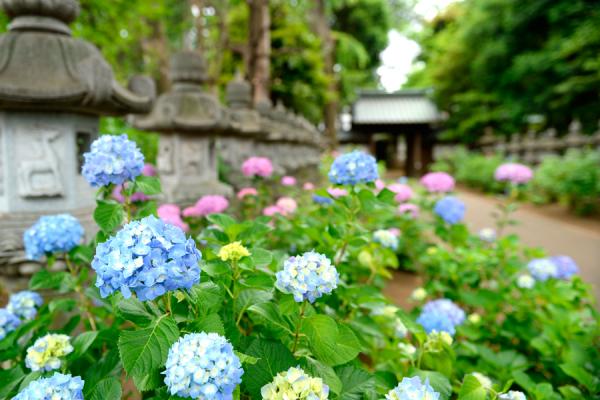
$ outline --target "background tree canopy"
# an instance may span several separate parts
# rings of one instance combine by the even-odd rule
[[[423,49],[420,59],[426,65],[410,77],[408,86],[434,86],[435,98],[441,109],[450,112],[447,127],[449,137],[468,141],[476,139],[488,125],[497,133],[508,134],[523,130],[533,121],[541,128],[548,126],[557,128],[562,133],[573,119],[579,119],[587,133],[597,129],[600,103],[600,0],[465,0],[453,5],[429,24],[417,37]]]

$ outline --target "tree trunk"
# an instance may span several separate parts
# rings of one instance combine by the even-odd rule
[[[268,0],[248,0],[250,14],[249,21],[249,33],[248,76],[253,88],[253,100],[254,104],[270,98],[270,61],[271,49],[270,26],[270,13]]]
[[[334,70],[335,58],[335,43],[331,31],[328,18],[326,0],[317,0],[314,9],[314,29],[322,40],[322,49],[325,72],[328,78],[327,97],[323,114],[325,126],[325,132],[329,142],[330,147],[334,149],[338,146],[337,133],[338,101],[338,89]]]

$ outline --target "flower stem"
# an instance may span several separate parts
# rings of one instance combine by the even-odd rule
[[[298,323],[296,327],[294,343],[293,347],[292,352],[295,355],[297,348],[299,340],[301,325],[302,327],[302,322],[304,318],[307,301],[305,299],[300,310],[299,319]]]
[[[88,301],[84,293],[83,293],[81,285],[77,282],[75,286],[75,291],[78,293],[80,306],[81,311],[85,313],[90,324],[91,329],[96,332],[97,328],[96,323],[91,312],[90,313]],[[68,254],[65,253],[65,262],[69,271],[73,277],[77,280],[78,274],[76,269],[69,258]]]

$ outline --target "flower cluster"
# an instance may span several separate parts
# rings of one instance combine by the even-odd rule
[[[354,151],[340,156],[336,158],[332,165],[328,174],[329,179],[332,183],[342,185],[354,185],[360,183],[368,183],[377,180],[379,175],[375,158],[372,156],[360,151]]]
[[[393,183],[386,188],[395,194],[395,200],[399,203],[403,203],[411,199],[415,195],[411,187],[405,184],[397,183]]]
[[[26,230],[23,237],[26,255],[28,259],[37,260],[41,259],[45,254],[59,252],[68,252],[80,243],[84,234],[84,229],[76,218],[68,214],[60,214],[56,215],[42,216],[33,226]]]
[[[200,280],[200,271],[199,263],[202,256],[192,238],[187,238],[182,230],[176,226],[165,223],[152,215],[139,221],[133,221],[126,225],[114,236],[97,246],[96,254],[91,264],[97,275],[96,286],[99,287],[101,296],[106,297],[119,289],[125,298],[129,298],[133,290],[141,301],[152,300],[168,291],[184,288],[188,289]]]
[[[498,399],[501,400],[527,400],[525,394],[519,391],[513,391],[511,390],[510,392],[504,393],[498,395]]]
[[[125,203],[125,197],[123,196],[123,192],[124,184],[120,184],[115,186],[112,193],[112,197],[116,200],[121,203]],[[146,163],[142,169],[141,174],[145,176],[156,176],[157,173],[155,168],[152,164]],[[132,194],[129,200],[132,202],[146,201],[150,199],[148,196],[141,192],[137,192]]]
[[[15,294],[10,295],[7,310],[23,320],[30,320],[36,317],[37,309],[43,304],[43,299],[38,293],[31,291],[22,291]]]
[[[333,203],[333,199],[332,199],[329,197],[322,196],[315,194],[312,197],[313,201],[317,204],[324,205],[329,205]]]
[[[456,326],[460,325],[465,321],[466,315],[464,311],[450,300],[446,299],[440,299],[427,302],[417,320],[417,322],[423,326],[427,333],[435,331],[438,332],[446,332],[454,336]]]
[[[250,253],[247,248],[242,245],[240,241],[236,241],[226,245],[221,248],[218,254],[219,258],[223,261],[237,261],[243,257],[250,256]]]
[[[13,400],[84,400],[83,393],[84,381],[78,376],[65,375],[60,373],[56,373],[50,377],[44,378],[40,378],[28,384]]]
[[[7,335],[15,330],[20,326],[21,322],[18,317],[11,312],[4,308],[0,308],[0,340],[3,340]]]
[[[220,213],[226,210],[229,206],[229,202],[226,197],[219,195],[207,195],[202,197],[197,201],[195,205],[184,209],[183,214],[184,217],[202,217],[207,215],[216,213]]]
[[[265,207],[263,211],[263,215],[268,216],[272,216],[276,214],[280,214],[286,216],[295,212],[298,206],[296,201],[289,197],[282,197],[277,200],[276,204],[269,206]]]
[[[522,164],[516,163],[506,163],[499,166],[495,171],[494,176],[497,181],[502,182],[509,182],[515,184],[524,184],[528,182],[533,178],[533,174],[532,170],[528,167]]]
[[[405,204],[400,204],[398,207],[398,213],[402,215],[405,214],[409,215],[413,219],[418,217],[420,212],[420,210],[418,206],[414,204],[408,203],[403,203]]]
[[[560,279],[568,279],[579,272],[579,268],[575,262],[572,258],[568,256],[561,255],[559,256],[554,256],[549,259],[556,265],[557,269],[556,273],[555,278]]]
[[[428,378],[423,382],[420,377],[416,376],[411,378],[406,377],[393,389],[385,396],[386,400],[411,400],[415,399],[432,400],[437,400],[440,398],[440,394],[433,389],[429,383]]]
[[[348,195],[348,191],[344,189],[332,187],[327,189],[327,193],[332,197],[337,199],[337,198]]]
[[[303,186],[303,189],[307,191],[311,191],[315,189],[315,185],[311,182],[305,182]]]
[[[526,275],[520,275],[517,279],[517,286],[520,288],[526,289],[530,289],[534,287],[535,283],[535,279],[530,275],[528,274],[524,274]]]
[[[444,172],[431,172],[423,176],[420,181],[427,191],[431,193],[446,193],[454,190],[455,186],[455,182],[454,178],[450,175]]]
[[[84,164],[82,168],[82,174],[92,187],[96,187],[107,186],[111,184],[119,185],[129,180],[132,180],[141,174],[144,167],[144,157],[139,149],[133,141],[128,140],[126,135],[115,136],[109,135],[103,135],[93,142],[91,146],[91,151],[84,154]]]
[[[324,255],[311,251],[299,256],[294,256],[285,261],[283,270],[277,272],[276,277],[277,278],[276,285],[281,291],[292,294],[296,302],[301,302],[307,300],[312,303],[324,294],[329,293],[336,288],[339,281],[339,275],[336,269],[328,258]]]
[[[496,239],[497,238],[496,231],[492,228],[484,228],[479,231],[478,235],[481,240],[489,243],[493,243]]]
[[[174,343],[169,351],[166,363],[165,382],[172,395],[210,400],[220,400],[231,399],[236,386],[241,383],[241,378],[244,372],[239,359],[234,353],[232,345],[223,337],[215,333],[200,332],[187,334]]]
[[[164,204],[158,207],[157,212],[158,217],[163,221],[167,223],[178,227],[184,231],[184,232],[188,232],[190,228],[188,224],[184,222],[181,216],[181,212],[180,207],[174,204]]]
[[[284,186],[294,186],[297,184],[297,180],[295,177],[291,176],[283,176],[281,180],[281,184]]]
[[[434,207],[434,212],[439,216],[447,223],[452,225],[460,222],[463,220],[465,212],[465,207],[464,203],[457,198],[453,196],[447,196],[437,201]]]
[[[278,373],[271,382],[262,387],[261,391],[262,399],[267,400],[285,400],[289,399],[300,400],[324,400],[328,399],[329,391],[329,387],[323,383],[322,378],[315,378],[308,375],[299,367],[292,367],[286,371]]]
[[[48,371],[58,369],[61,367],[61,359],[73,351],[73,347],[70,342],[70,337],[62,334],[49,334],[37,339],[32,346],[27,349],[27,353],[25,361],[26,366],[33,371]]]
[[[378,230],[374,232],[373,236],[373,240],[377,243],[381,244],[383,247],[388,248],[393,250],[397,250],[399,242],[398,237],[391,230],[381,229],[383,230]]]
[[[251,187],[247,187],[239,190],[239,191],[237,194],[237,198],[239,199],[243,199],[248,196],[258,196],[258,192],[255,188]]]
[[[527,267],[531,275],[538,281],[545,281],[551,278],[555,278],[558,273],[558,269],[555,263],[553,263],[550,259],[546,258],[541,258],[539,259],[533,259],[528,263]]]
[[[242,172],[244,176],[251,177],[256,176],[266,178],[271,176],[273,172],[273,165],[270,159],[263,157],[249,157],[242,165]]]

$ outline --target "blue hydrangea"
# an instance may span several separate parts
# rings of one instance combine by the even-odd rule
[[[170,347],[166,363],[165,382],[172,395],[207,400],[230,400],[235,389],[241,382],[241,378],[244,372],[239,359],[235,354],[232,345],[223,337],[215,333],[208,333],[203,332],[186,334]]]
[[[30,320],[36,317],[37,310],[43,303],[43,299],[38,293],[31,291],[22,291],[15,294],[10,295],[7,310],[11,312],[15,315],[24,320]]]
[[[394,233],[389,230],[384,229],[382,230],[378,230],[374,232],[373,236],[373,240],[377,243],[381,244],[382,246],[393,250],[397,250],[399,242],[398,237]]]
[[[443,219],[446,223],[451,224],[456,224],[462,221],[464,217],[465,213],[465,205],[462,201],[457,198],[453,196],[447,196],[437,201],[434,207],[434,212]]]
[[[43,216],[31,227],[25,231],[23,239],[27,258],[33,260],[39,260],[46,254],[60,252],[68,252],[79,244],[82,240],[84,233],[83,227],[76,218],[68,214],[58,214],[60,215]]]
[[[105,242],[98,245],[91,265],[97,275],[96,285],[100,290],[101,297],[106,297],[116,291],[120,291],[125,298],[130,298],[132,290],[140,300],[151,300],[169,291],[180,289],[189,289],[200,280],[200,271],[199,262],[202,256],[192,238],[187,238],[180,228],[162,221],[152,215],[139,221],[133,221],[126,225],[114,236]]]
[[[342,185],[354,185],[360,183],[367,183],[372,182],[378,179],[379,175],[375,158],[372,156],[360,151],[354,151],[342,155],[335,159],[328,174],[329,179],[332,183]]]
[[[547,258],[542,258],[538,259],[534,259],[529,262],[527,266],[530,273],[535,279],[537,281],[545,281],[551,278],[556,278],[558,274],[558,269],[557,265]]]
[[[579,272],[579,268],[575,262],[571,257],[562,255],[564,256],[557,256],[551,257],[551,261],[556,265],[557,269],[555,277],[559,279],[568,279]]]
[[[386,400],[414,400],[418,399],[429,400],[438,400],[440,397],[440,393],[436,392],[430,384],[428,378],[423,382],[420,377],[416,376],[411,378],[406,377],[393,389],[386,395]]]
[[[142,173],[144,165],[144,157],[135,142],[129,140],[126,135],[115,136],[111,135],[103,135],[93,142],[91,146],[91,151],[84,154],[84,164],[82,170],[82,174],[92,187],[98,187],[107,186],[111,184],[119,185],[129,180],[133,180]]]
[[[462,324],[466,318],[465,312],[453,302],[447,299],[437,299],[426,303],[417,321],[419,323],[424,327],[428,334],[433,331],[446,332],[452,335],[455,333],[455,327]]]
[[[328,205],[333,203],[333,199],[328,197],[318,195],[314,194],[312,197],[313,201],[318,204],[324,205]]]
[[[13,400],[84,400],[83,393],[84,381],[78,376],[65,375],[60,373],[56,373],[49,378],[40,378],[32,382],[19,393]]]
[[[10,333],[17,329],[21,323],[18,317],[11,312],[4,308],[0,308],[0,340],[2,340]]]
[[[283,270],[277,272],[276,277],[277,278],[276,285],[282,292],[292,294],[296,302],[303,302],[305,299],[312,303],[324,294],[329,293],[336,288],[339,281],[339,275],[336,269],[328,258],[324,255],[311,251],[299,256],[294,256],[285,261]]]

